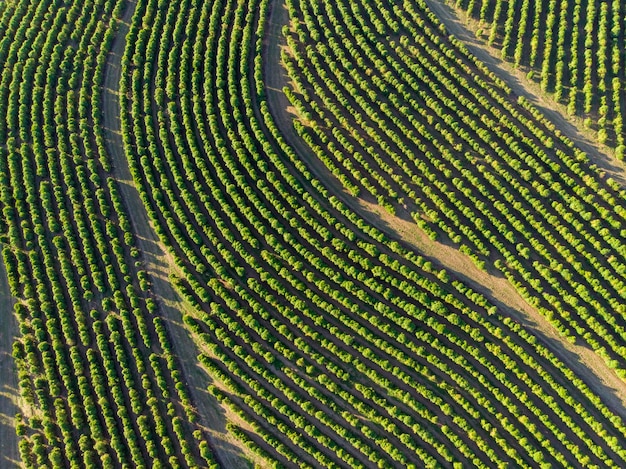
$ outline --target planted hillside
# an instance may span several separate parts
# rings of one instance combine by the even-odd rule
[[[289,1],[292,26],[286,33],[291,55],[282,55],[296,87],[286,91],[303,118],[296,127],[309,146],[350,191],[370,193],[391,211],[407,209],[418,225],[434,239],[451,240],[481,268],[494,266],[516,287],[521,296],[548,318],[558,330],[572,341],[583,340],[623,377],[625,363],[624,334],[625,286],[623,189],[589,162],[588,157],[523,98],[518,98],[451,36],[422,1],[406,1],[401,4],[381,4],[375,9],[368,2],[321,2]]]
[[[597,132],[598,140],[614,147],[618,158],[623,158],[626,149],[623,119],[625,96],[624,58],[625,8],[621,1],[570,0],[564,2],[532,0],[517,0],[506,2],[499,0],[458,0],[454,5],[479,21],[479,25],[489,44],[500,48],[502,58],[515,64],[527,68],[541,85],[542,90],[553,93],[555,99],[567,106],[568,113],[582,116]]]
[[[111,163],[104,144],[102,120],[102,86],[106,57],[116,32],[116,22],[128,4],[115,0],[66,2],[1,2],[0,154],[0,204],[2,208],[2,254],[12,295],[17,299],[15,309],[20,335],[12,350],[17,363],[23,416],[17,420],[20,453],[24,467],[196,467],[212,460],[203,460],[194,435],[196,416],[156,302],[150,297],[150,281],[143,267],[117,182],[111,177]]]
[[[184,320],[202,350],[200,360],[216,380],[210,391],[234,412],[228,428],[249,449],[276,464],[291,467],[501,466],[534,467],[543,463],[557,466],[624,465],[624,424],[584,382],[527,330],[500,312],[488,300],[418,254],[364,222],[312,175],[306,161],[284,140],[268,107],[264,82],[264,57],[270,9],[283,7],[278,1],[172,1],[162,9],[156,0],[138,4],[127,42],[121,86],[123,136],[135,182],[161,239],[175,260],[177,271],[170,279],[196,311]],[[407,3],[406,23],[417,29],[419,18]],[[315,20],[315,14],[300,18],[301,26]],[[375,8],[367,3],[351,2],[355,8]],[[322,10],[316,18],[331,18],[329,10]],[[296,5],[290,3],[290,10],[296,19]],[[316,155],[328,155],[320,145]]]

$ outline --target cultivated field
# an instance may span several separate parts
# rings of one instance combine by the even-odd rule
[[[624,8],[617,2],[554,2],[474,0],[445,5],[441,0],[153,0],[0,1],[0,239],[3,263],[0,344],[0,467],[351,467],[626,467],[626,220],[622,130]]]
[[[584,118],[583,126],[593,128],[597,133],[598,141],[613,147],[617,158],[622,159],[626,150],[623,120],[625,79],[624,72],[624,5],[618,1],[584,1],[580,0],[561,2],[552,1],[518,0],[507,2],[500,0],[459,0],[451,3],[474,21],[472,25],[477,36],[496,48],[503,59],[528,72],[528,78],[539,83],[543,91],[550,92],[555,100],[566,105],[568,114]]]

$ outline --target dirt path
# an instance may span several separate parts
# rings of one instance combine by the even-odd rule
[[[13,343],[19,332],[17,321],[13,313],[14,298],[10,294],[6,272],[4,264],[0,260],[0,389],[0,467],[5,468],[21,467],[18,446],[18,439],[15,429],[15,414],[20,411],[19,404],[20,400],[18,386],[17,372],[12,355],[12,349]]]
[[[500,52],[477,39],[474,32],[464,24],[454,10],[441,0],[424,0],[429,8],[437,15],[448,31],[462,41],[471,53],[481,61],[500,78],[506,82],[515,95],[525,97],[547,117],[563,134],[569,138],[590,157],[591,161],[617,181],[626,187],[626,163],[615,158],[606,146],[602,146],[596,141],[592,131],[583,128],[581,118],[568,115],[565,106],[556,102],[542,91],[539,84],[532,82],[526,78],[526,73],[494,55]]]
[[[280,48],[285,47],[281,29],[290,20],[283,0],[273,0],[267,30],[264,77],[266,84],[269,109],[280,131],[287,142],[308,165],[311,172],[350,208],[368,222],[393,238],[401,240],[418,250],[423,256],[443,266],[456,277],[475,290],[483,294],[505,314],[514,318],[533,331],[545,345],[590,386],[614,412],[626,419],[626,385],[592,350],[584,346],[572,344],[563,338],[541,314],[525,302],[505,278],[479,270],[469,258],[454,248],[432,241],[411,221],[390,214],[377,205],[351,196],[344,190],[342,185],[310,151],[306,143],[301,140],[291,124],[294,117],[293,109],[282,89],[289,84],[289,79],[280,61]],[[482,59],[482,54],[477,56]]]
[[[132,180],[122,143],[118,93],[121,60],[125,47],[125,40],[136,4],[130,0],[120,23],[118,31],[106,62],[103,97],[104,122],[106,146],[112,158],[114,167],[113,173],[120,186],[120,192],[131,220],[138,247],[141,251],[146,270],[151,278],[153,292],[158,299],[171,338],[189,388],[192,400],[198,411],[200,423],[209,436],[211,444],[223,469],[239,469],[247,466],[240,449],[225,428],[226,421],[224,411],[213,396],[208,393],[207,388],[211,381],[208,375],[201,368],[197,359],[198,352],[182,321],[183,304],[167,279],[171,269],[171,259],[163,248],[151,225],[146,211]]]

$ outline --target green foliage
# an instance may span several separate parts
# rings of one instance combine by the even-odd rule
[[[625,427],[570,370],[517,323],[504,316],[481,295],[361,219],[317,177],[321,163],[351,194],[371,197],[392,213],[407,202],[429,236],[452,240],[483,269],[492,259],[524,296],[549,315],[552,267],[540,263],[558,243],[534,235],[575,239],[574,221],[598,219],[581,187],[603,187],[595,175],[581,168],[584,158],[530,104],[510,102],[510,90],[450,36],[422,2],[287,2],[292,24],[285,30],[289,53],[281,56],[296,87],[285,93],[303,118],[293,126],[311,152],[302,154],[289,146],[274,120],[264,81],[264,42],[269,1],[210,3],[211,8],[185,9],[173,1],[167,14],[152,11],[142,20],[152,27],[131,29],[120,95],[125,144],[133,177],[159,235],[181,273],[169,278],[194,311],[183,320],[203,349],[200,361],[216,381],[209,391],[246,423],[230,430],[262,457],[310,466],[465,465],[535,467],[536,459],[577,466],[584,457],[570,443],[577,440],[598,463],[623,451],[609,435],[624,435]],[[598,222],[593,238],[616,239],[617,228]],[[610,214],[609,199],[617,195],[607,189],[596,202]],[[560,205],[540,204],[554,194],[564,194]],[[605,438],[592,429],[601,422],[609,428]],[[553,322],[570,330],[553,311]],[[528,207],[544,209],[537,216]]]
[[[599,141],[617,148],[624,145],[625,134],[622,119],[624,102],[623,93],[625,82],[623,71],[624,66],[619,40],[624,34],[624,6],[617,0],[603,2],[559,1],[551,0],[547,2],[524,0],[510,1],[505,13],[502,0],[484,0],[480,14],[468,4],[457,2],[456,7],[462,9],[492,29],[488,43],[500,45],[503,59],[528,69],[528,78],[539,73],[541,86],[544,91],[552,92],[556,100],[567,105],[569,114],[581,116],[597,127]],[[494,15],[490,18],[486,13],[494,7]]]
[[[27,467],[86,467],[145,466],[148,461],[162,462],[168,459],[159,439],[168,439],[176,465],[194,466],[200,450],[188,444],[192,407],[180,377],[174,378],[175,363],[166,334],[158,336],[147,317],[146,295],[138,293],[140,285],[146,287],[131,261],[134,236],[115,180],[110,176],[111,164],[104,142],[102,99],[105,65],[116,31],[115,24],[127,2],[110,0],[71,2],[14,2],[2,4],[1,30],[2,94],[0,98],[0,205],[2,209],[3,255],[21,335],[12,348],[18,369],[19,389],[33,416],[16,422],[22,459]],[[155,397],[157,375],[164,376],[167,388],[178,394],[180,423],[174,428],[165,417],[166,401]],[[149,368],[148,356],[154,352],[164,354],[168,369]]]

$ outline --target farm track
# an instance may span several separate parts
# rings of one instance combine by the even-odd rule
[[[0,261],[0,319],[1,323],[0,332],[0,468],[20,467],[19,459],[18,440],[15,429],[15,414],[20,411],[19,405],[20,399],[18,387],[17,370],[12,355],[12,345],[18,333],[17,321],[13,313],[14,298],[10,294],[4,262]]]
[[[149,275],[152,286],[151,290],[157,299],[170,336],[193,402],[198,414],[200,426],[209,434],[211,447],[221,467],[225,469],[246,467],[240,449],[231,443],[232,439],[226,429],[224,412],[213,396],[208,393],[207,388],[211,382],[210,378],[198,365],[198,351],[182,322],[183,304],[167,278],[173,267],[173,261],[160,242],[151,225],[147,214],[131,176],[122,141],[118,92],[121,69],[121,61],[125,48],[125,40],[136,5],[135,1],[129,1],[123,16],[118,24],[119,28],[108,56],[105,68],[104,87],[102,98],[104,115],[103,120],[106,145],[113,162],[113,175],[118,182],[121,196],[128,212],[132,227],[145,269]]]
[[[283,67],[279,65],[281,48],[285,47],[281,29],[290,21],[283,0],[272,0],[265,44],[264,75],[269,109],[281,133],[287,142],[307,164],[311,172],[348,207],[369,223],[394,238],[402,241],[415,248],[426,258],[441,265],[470,287],[484,295],[504,313],[517,320],[536,334],[537,338],[589,385],[615,413],[626,419],[626,385],[589,347],[569,342],[537,311],[525,302],[505,278],[479,270],[470,259],[453,247],[432,241],[406,216],[393,216],[374,203],[353,197],[346,192],[341,184],[312,153],[293,128],[292,121],[295,117],[290,103],[282,90],[289,85],[289,79]],[[452,33],[465,42],[471,52],[509,84],[516,94],[525,96],[535,104],[539,100],[507,71],[501,68],[498,59],[490,56],[486,50],[477,50],[465,41],[471,35],[441,4],[428,0],[427,2]],[[589,155],[593,161],[622,183],[626,182],[626,175],[622,166],[615,167],[609,157],[601,153],[581,136],[577,131],[559,112],[541,107],[542,111]]]
[[[547,97],[539,88],[539,84],[531,84],[526,78],[521,70],[493,55],[497,50],[478,40],[473,31],[466,26],[452,8],[441,0],[425,0],[426,5],[433,11],[445,26],[448,32],[464,43],[467,49],[508,85],[516,96],[523,96],[542,112],[558,129],[588,155],[590,161],[606,172],[608,176],[619,182],[622,186],[626,188],[626,164],[605,152],[597,143],[593,141],[579,129],[573,121],[581,119],[567,116],[564,106]]]

